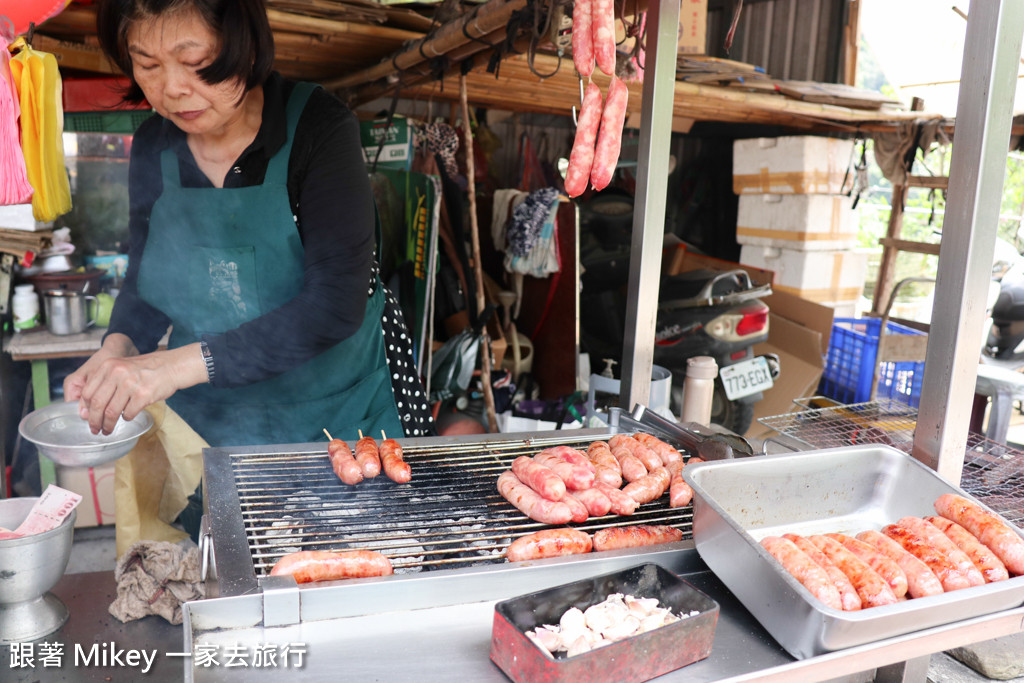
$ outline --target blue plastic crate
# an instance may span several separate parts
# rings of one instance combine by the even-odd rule
[[[818,391],[825,396],[846,404],[871,401],[871,386],[877,357],[879,333],[881,322],[880,318],[842,318],[834,320],[825,367]],[[880,364],[876,400],[896,400],[915,408],[919,405],[924,369],[924,361],[918,362],[886,362]],[[926,333],[889,321],[886,328],[886,334],[922,335]]]

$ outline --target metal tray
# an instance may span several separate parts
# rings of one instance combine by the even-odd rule
[[[854,446],[767,457],[704,463],[683,470],[683,475],[694,491],[693,541],[701,558],[788,653],[800,659],[1024,605],[1024,576],[953,592],[854,612],[845,612],[826,607],[774,561],[758,543],[765,536],[792,533],[803,535],[831,532],[854,534],[867,529],[878,529],[903,517],[934,514],[933,501],[946,492],[974,499],[907,454],[887,446]]]
[[[596,683],[638,683],[646,681],[705,658],[710,654],[719,612],[718,603],[672,573],[654,563],[646,563],[621,571],[581,580],[496,603],[492,631],[491,658],[507,676],[518,683],[535,681],[558,682],[590,681]],[[573,657],[553,656],[527,637],[524,632],[545,624],[557,624],[562,614],[574,606],[583,610],[604,600],[613,593],[631,594],[637,597],[654,598],[677,615],[700,612],[673,623]]]

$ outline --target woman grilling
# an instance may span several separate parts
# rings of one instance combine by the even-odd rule
[[[110,433],[119,417],[131,419],[147,406],[162,399],[212,446],[227,446],[321,441],[324,427],[336,435],[431,433],[433,426],[398,306],[379,281],[375,259],[375,206],[361,150],[357,117],[338,100],[312,84],[289,82],[273,71],[273,38],[263,0],[103,0],[96,20],[101,47],[129,78],[128,102],[148,101],[158,114],[141,125],[133,140],[130,167],[130,265],[100,350],[64,381],[65,399],[77,401],[93,432]],[[166,351],[156,347],[170,325],[172,330]]]

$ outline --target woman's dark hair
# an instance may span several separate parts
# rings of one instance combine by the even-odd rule
[[[211,64],[198,71],[198,76],[211,85],[237,78],[245,84],[245,92],[265,82],[273,69],[274,53],[273,34],[268,21],[264,0],[102,0],[97,11],[97,36],[101,47],[106,54],[128,77],[130,84],[124,95],[125,101],[135,103],[144,102],[145,96],[134,77],[131,58],[127,46],[128,29],[134,22],[188,10],[194,10],[221,39],[220,53]]]

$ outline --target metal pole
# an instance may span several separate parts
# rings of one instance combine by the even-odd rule
[[[965,43],[949,179],[949,187],[920,405],[914,443],[914,457],[931,467],[951,483],[959,484],[975,387],[1000,204],[1011,123],[1016,78],[1024,29],[1024,4],[1017,0],[991,0],[971,3]]]
[[[641,122],[631,247],[630,268],[620,395],[620,406],[629,411],[637,403],[648,404],[653,362],[654,337],[660,274],[670,150],[680,4],[678,0],[659,0],[648,5],[646,58],[642,96]]]

